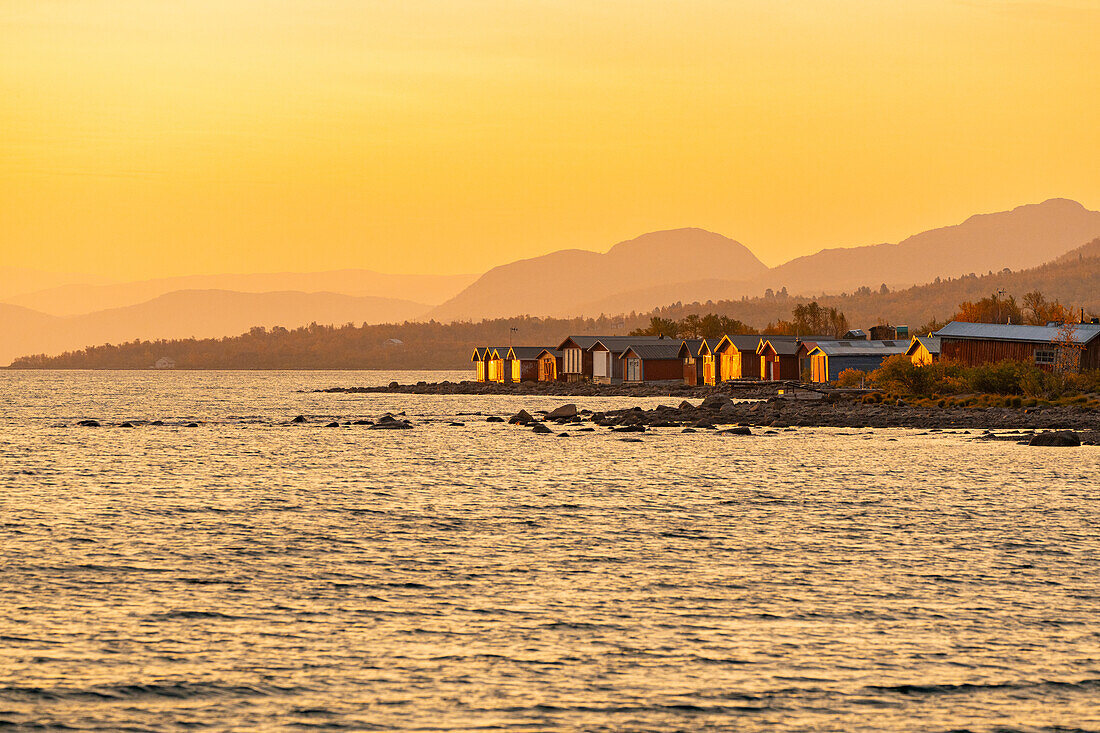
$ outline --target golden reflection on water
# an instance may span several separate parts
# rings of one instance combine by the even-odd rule
[[[657,429],[631,444],[604,430],[559,439],[469,415],[448,426],[457,413],[548,409],[561,399],[329,395],[294,391],[394,375],[293,374],[0,373],[0,387],[10,403],[0,430],[0,485],[3,501],[0,637],[0,720],[20,726],[122,729],[347,727],[393,729],[681,730],[713,727],[743,730],[1017,730],[1100,726],[1100,557],[1094,533],[1100,518],[1094,492],[1100,449],[1041,450],[942,433],[800,429],[735,439]],[[408,432],[322,427],[324,422],[405,410],[417,426]],[[88,416],[105,421],[164,419],[166,426],[76,428],[72,423]],[[633,404],[631,400],[581,400],[579,407]],[[310,416],[306,425],[286,424],[297,413]]]

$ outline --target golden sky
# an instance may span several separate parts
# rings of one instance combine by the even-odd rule
[[[734,237],[771,265],[820,248],[888,241],[977,214],[1062,195],[1100,209],[1100,3],[1093,0],[1008,1],[878,0],[6,0],[0,8],[0,265],[83,271],[123,278],[184,274],[363,267],[392,272],[477,272],[505,261],[569,247],[604,250],[614,242],[656,229],[698,225]]]

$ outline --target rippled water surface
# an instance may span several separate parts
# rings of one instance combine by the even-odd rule
[[[0,726],[113,730],[773,730],[1100,730],[1100,448],[1036,449],[1009,443],[976,443],[966,434],[810,429],[735,438],[657,428],[632,444],[605,430],[558,439],[470,415],[557,407],[561,398],[313,394],[305,388],[462,377],[466,374],[0,372]],[[417,426],[404,432],[324,427],[325,422],[378,416],[404,410]],[[659,404],[661,399],[581,398],[580,408]],[[115,427],[119,422],[159,420],[164,426]],[[88,417],[104,427],[74,427]]]

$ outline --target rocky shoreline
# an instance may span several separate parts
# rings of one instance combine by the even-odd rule
[[[645,432],[651,428],[679,427],[686,431],[712,430],[723,435],[752,435],[754,430],[808,427],[863,428],[906,428],[936,431],[956,429],[989,431],[985,439],[1028,441],[1040,431],[1068,432],[1061,442],[1042,437],[1032,444],[1070,445],[1083,444],[1100,445],[1100,415],[1095,411],[1065,406],[1022,409],[1006,408],[929,408],[895,404],[865,404],[849,398],[834,398],[810,400],[775,397],[759,402],[737,403],[721,393],[707,397],[699,407],[685,401],[676,407],[663,405],[647,410],[640,407],[601,412],[578,411],[575,405],[565,405],[539,418],[523,410],[510,418],[509,423],[531,427],[537,432],[552,432],[546,423],[562,424],[584,422],[622,432]]]
[[[1024,407],[934,406],[907,404],[903,401],[875,402],[859,400],[860,390],[809,389],[796,383],[768,383],[724,384],[719,387],[689,387],[685,385],[609,385],[549,383],[510,385],[470,382],[404,385],[394,383],[385,387],[329,388],[317,392],[492,395],[563,397],[670,397],[681,400],[677,406],[661,405],[650,410],[639,407],[594,413],[569,404],[545,416],[522,411],[512,418],[512,423],[526,425],[541,433],[546,423],[585,422],[614,429],[642,432],[651,427],[677,427],[690,430],[715,430],[721,433],[736,429],[819,427],[844,428],[904,428],[928,430],[961,430],[1017,431],[1002,439],[1027,438],[1036,431],[1074,431],[1084,444],[1100,444],[1100,411],[1086,407],[1063,405]],[[704,399],[697,407],[687,398]],[[488,420],[502,419],[491,415]]]
[[[737,399],[759,399],[775,396],[782,389],[795,389],[805,391],[806,387],[794,382],[761,382],[757,381],[727,382],[719,386],[688,386],[681,383],[631,384],[604,385],[587,382],[525,382],[514,384],[466,381],[460,382],[443,381],[438,383],[421,382],[405,385],[393,382],[386,386],[354,387],[333,387],[310,391],[322,393],[376,394],[469,395],[592,397],[673,397],[683,399],[699,399],[715,394],[725,394]]]

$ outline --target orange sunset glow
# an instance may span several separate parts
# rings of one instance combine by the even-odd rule
[[[652,230],[698,225],[746,243],[769,266],[824,247],[890,241],[978,213],[1063,195],[1094,207],[1100,203],[1100,44],[1096,43],[1100,12],[1094,2],[827,0],[819,3],[743,0],[561,2],[504,0],[414,2],[199,0],[185,2],[16,0],[0,7],[0,264],[134,279],[167,275],[366,267],[386,272],[475,273],[506,261],[570,247],[604,250],[613,243]]]

